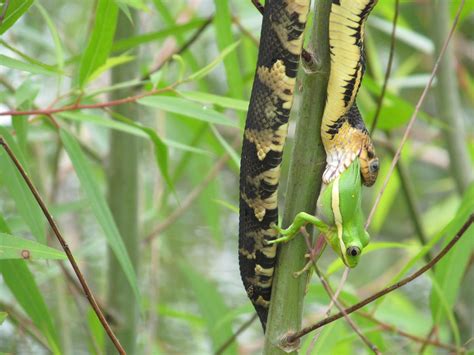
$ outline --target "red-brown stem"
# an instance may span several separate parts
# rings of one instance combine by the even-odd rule
[[[167,92],[172,90],[182,82],[177,82],[169,86],[161,89],[155,89],[151,91],[120,99],[103,102],[92,104],[86,104],[82,105],[75,103],[76,104],[55,108],[39,109],[23,111],[15,111],[17,110],[0,112],[0,116],[5,116],[9,115],[13,116],[24,115],[43,115],[50,116],[53,114],[68,111],[74,111],[84,109],[96,109],[109,107],[121,105],[127,103],[134,102],[142,98]]]

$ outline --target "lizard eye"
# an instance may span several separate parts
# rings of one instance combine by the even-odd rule
[[[347,249],[346,251],[347,255],[354,257],[358,256],[361,252],[360,248],[355,246],[352,246],[348,248]]]
[[[369,170],[371,173],[375,173],[378,172],[379,168],[379,163],[378,159],[374,160],[369,163]]]

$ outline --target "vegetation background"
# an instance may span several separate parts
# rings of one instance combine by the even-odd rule
[[[238,197],[238,174],[240,141],[256,63],[261,16],[249,1],[212,0],[104,0],[64,1],[4,0],[0,2],[0,133],[30,176],[62,232],[87,281],[126,351],[131,354],[204,354],[216,352],[254,312],[241,283],[237,263]],[[371,244],[357,268],[351,273],[339,298],[348,306],[396,281],[422,265],[456,234],[474,208],[473,162],[474,158],[474,1],[466,1],[456,31],[434,84],[419,114],[396,171],[391,178],[370,225]],[[99,354],[116,352],[83,293],[37,202],[3,148],[0,155],[0,352],[19,354]],[[398,6],[392,70],[374,135],[382,169],[375,187],[364,190],[364,210],[368,214],[387,174],[392,159],[461,2],[444,0],[406,1],[385,0],[378,3],[368,21],[366,43],[368,67],[357,101],[369,128],[373,122],[390,54],[392,22]],[[403,288],[383,297],[352,317],[361,330],[382,353],[451,353],[473,348],[474,318],[474,227],[469,228],[464,237],[436,267]],[[342,319],[323,328],[314,347],[314,333],[303,338],[301,353],[344,354],[372,352]],[[330,300],[318,278],[312,278],[305,300],[304,325],[322,319]],[[260,325],[253,321],[224,352],[228,354],[256,354],[262,352],[263,338]],[[326,252],[318,264],[335,288],[344,270],[332,252]],[[285,180],[293,139],[292,127],[287,145],[282,187]],[[292,115],[298,117],[299,96]]]

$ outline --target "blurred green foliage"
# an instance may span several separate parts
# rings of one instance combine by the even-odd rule
[[[30,175],[58,223],[99,301],[105,300],[108,279],[106,244],[112,248],[137,296],[129,302],[141,305],[137,344],[139,354],[203,354],[215,352],[253,313],[239,277],[237,257],[239,143],[256,63],[261,16],[249,1],[87,0],[81,2],[44,0],[36,1],[9,0],[0,28],[0,112],[39,110],[26,115],[0,115],[0,133]],[[58,261],[39,259],[62,258],[60,249],[29,189],[2,149],[0,161],[0,352],[21,354],[72,353],[103,353],[108,339],[87,302],[65,274]],[[451,125],[439,116],[434,95],[430,92],[402,154],[420,216],[413,216],[408,208],[399,174],[393,174],[370,227],[372,245],[350,277],[340,297],[349,306],[423,264],[425,253],[435,254],[453,236],[474,208],[474,184],[462,196],[457,193],[443,134]],[[394,328],[388,329],[359,313],[352,319],[383,353],[418,353],[426,336],[439,343],[472,349],[474,311],[473,267],[474,230],[472,226],[458,245],[435,268],[416,281],[363,309],[376,319]],[[396,39],[394,65],[374,138],[382,169],[376,186],[364,191],[364,210],[368,213],[387,173],[392,157],[388,145],[397,146],[436,59],[432,37],[431,2],[401,2]],[[109,131],[118,130],[141,138],[139,168],[140,224],[140,270],[133,269],[105,200]],[[368,67],[357,102],[369,127],[373,118],[387,62],[395,0],[379,1],[368,22],[367,47]],[[474,164],[474,114],[473,1],[467,1],[453,42],[461,108],[459,116],[466,126],[464,143]],[[302,341],[302,349],[321,354],[371,353],[343,319],[324,327],[313,349],[311,334]],[[109,100],[108,94],[124,87],[135,88],[137,97],[129,100],[141,108],[137,123],[114,113],[114,104],[98,107]],[[321,319],[330,300],[318,280],[312,279],[305,301],[304,324]],[[226,354],[261,353],[264,337],[256,321],[226,350]],[[128,14],[131,7],[139,12],[138,35],[113,43],[118,11]],[[109,69],[137,60],[142,76],[110,86]],[[318,261],[336,288],[343,270],[330,252]],[[25,260],[5,259],[1,251],[12,245],[19,250],[36,248],[40,256]],[[412,222],[418,217],[429,242],[421,246]],[[292,139],[291,129],[282,179],[284,185]],[[426,345],[425,353],[447,353],[441,346]],[[460,1],[449,1],[452,18]],[[111,314],[113,322],[120,322],[120,314]],[[139,48],[138,55],[130,56],[131,49]],[[66,107],[63,113],[49,110]],[[299,115],[297,104],[291,116]]]

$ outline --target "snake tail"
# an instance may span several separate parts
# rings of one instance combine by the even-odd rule
[[[289,115],[292,106],[297,73],[303,41],[303,36],[309,9],[309,0],[266,0],[264,9],[257,65],[249,106],[244,133],[241,160],[240,177],[239,256],[240,273],[247,293],[256,310],[265,331],[271,294],[274,269],[276,258],[276,245],[268,245],[266,241],[275,239],[278,233],[271,226],[278,223],[278,209],[277,194],[284,143],[287,135]]]
[[[327,166],[323,176],[323,181],[327,184],[332,181],[338,176],[358,157],[360,161],[362,178],[365,185],[369,186],[373,184],[377,176],[379,165],[371,139],[355,102],[361,83],[365,69],[364,42],[365,23],[377,0],[332,0],[331,10],[329,22],[329,38],[331,66],[327,92],[327,99],[321,129],[321,134],[327,157]]]

